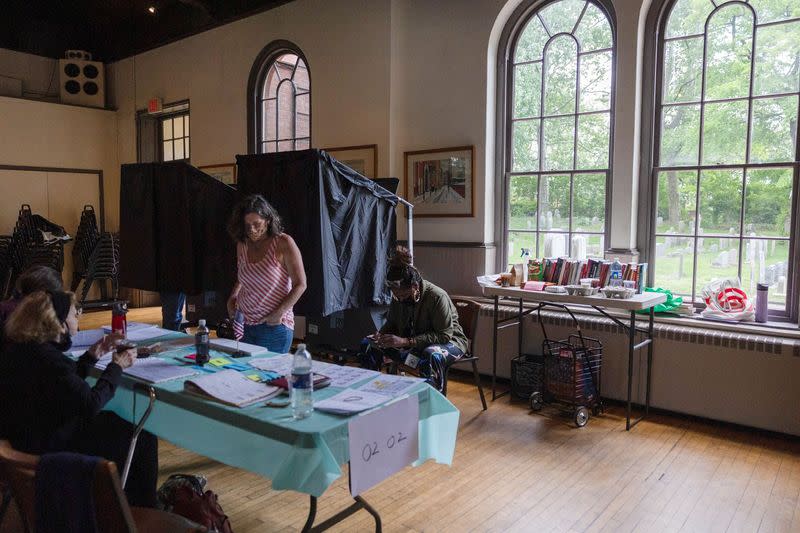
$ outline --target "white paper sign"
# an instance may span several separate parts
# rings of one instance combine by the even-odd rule
[[[349,423],[350,479],[351,493],[354,497],[382,481],[418,459],[419,455],[418,427],[419,415],[419,398],[415,395],[397,401],[381,408],[353,418]]]

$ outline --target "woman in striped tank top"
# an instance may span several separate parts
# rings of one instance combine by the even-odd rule
[[[283,232],[282,221],[276,210],[260,195],[250,195],[239,202],[232,213],[228,226],[229,233],[237,243],[237,282],[227,303],[229,315],[233,318],[238,308],[243,314],[245,320],[243,342],[262,346],[273,352],[288,353],[293,336],[294,320],[293,307],[306,288],[306,278],[301,254],[292,237]]]

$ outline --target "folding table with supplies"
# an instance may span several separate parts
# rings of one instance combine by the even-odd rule
[[[411,425],[417,435],[418,453],[412,463],[415,467],[429,459],[446,464],[452,463],[460,412],[440,393],[420,380],[403,389],[403,394],[363,414],[347,417],[315,410],[309,418],[294,421],[290,408],[263,408],[264,402],[240,408],[227,405],[184,392],[184,378],[148,385],[142,395],[142,382],[124,374],[122,384],[105,408],[136,424],[147,408],[151,411],[144,424],[144,428],[161,438],[225,464],[250,471],[271,479],[273,489],[292,490],[310,494],[310,511],[303,531],[322,531],[361,509],[367,510],[375,518],[377,531],[381,530],[379,514],[362,499],[353,483],[356,469],[371,471],[380,468],[384,478],[396,470],[388,463],[379,467],[376,452],[382,449],[387,460],[404,461],[407,457],[407,437],[401,443],[398,431],[408,435],[410,430],[385,427],[378,423],[391,410],[415,417]],[[342,473],[341,466],[350,461],[351,490],[355,503],[314,527],[317,499]],[[178,363],[168,350],[173,348],[191,350],[192,337],[177,333],[143,342],[161,342],[162,357]],[[352,389],[363,387],[366,392],[377,375],[368,374],[345,388],[333,385],[314,392],[315,403]],[[366,445],[351,443],[351,428],[360,426],[359,438],[363,440],[365,423],[367,430],[381,432],[381,436],[372,439],[376,447],[370,446],[370,454],[362,450]],[[282,357],[265,351],[259,356],[235,359],[237,365],[264,367],[265,356]],[[359,455],[358,466],[354,465],[350,449],[358,445]],[[226,355],[212,348],[212,358]],[[339,383],[347,383],[348,376],[338,376]]]
[[[625,299],[608,298],[604,296],[582,296],[532,291],[514,287],[493,287],[483,286],[483,294],[493,298],[492,380],[492,401],[508,392],[498,394],[496,388],[497,366],[497,330],[518,324],[518,355],[522,354],[524,329],[522,325],[524,317],[539,310],[546,303],[583,305],[592,307],[624,330],[628,337],[627,387],[626,416],[626,430],[629,430],[649,414],[652,358],[653,350],[654,306],[667,300],[665,294],[654,292],[647,292]],[[646,395],[643,416],[631,421],[634,351],[647,347]],[[502,320],[498,319],[500,297],[517,300],[517,312]],[[650,310],[647,328],[636,326],[636,312],[640,310]],[[629,320],[627,324],[605,310],[614,309],[629,312]],[[636,333],[643,334],[643,340],[636,342]],[[532,302],[533,306],[525,309],[524,302]]]

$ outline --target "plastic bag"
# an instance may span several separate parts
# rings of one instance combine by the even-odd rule
[[[673,295],[671,291],[667,289],[646,287],[643,292],[653,292],[666,294],[668,300],[653,307],[654,313],[664,313],[671,312],[680,307],[683,303],[682,297]],[[643,309],[635,312],[642,314],[648,314],[650,309]]]
[[[755,314],[753,302],[749,299],[746,293],[741,287],[740,279],[736,277],[716,280],[703,287],[701,293],[707,306],[700,315],[706,318],[734,321],[753,321]]]

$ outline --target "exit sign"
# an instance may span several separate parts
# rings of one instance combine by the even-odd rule
[[[163,107],[163,102],[161,98],[151,98],[148,102],[148,113],[157,113],[162,111]]]

